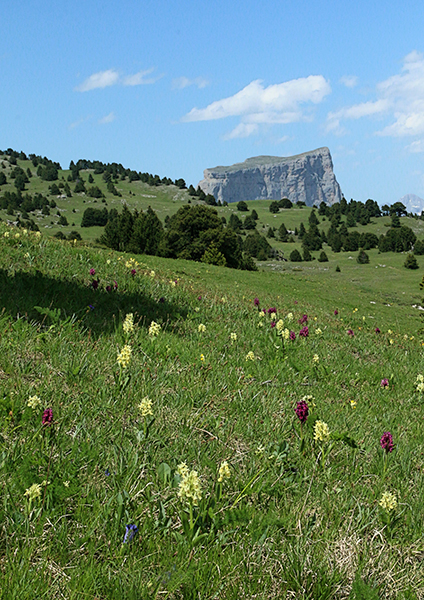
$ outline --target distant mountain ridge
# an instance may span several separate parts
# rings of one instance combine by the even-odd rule
[[[400,198],[399,202],[405,205],[406,209],[408,213],[420,214],[424,209],[424,200],[418,196],[414,194],[407,194],[401,198]]]

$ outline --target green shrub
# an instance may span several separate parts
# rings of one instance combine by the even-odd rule
[[[369,257],[367,253],[362,249],[360,249],[356,259],[357,263],[362,264],[368,264],[369,262]]]
[[[290,257],[289,257],[291,262],[302,262],[302,257],[300,253],[297,249],[295,249],[290,253]]]
[[[406,259],[404,263],[404,267],[410,269],[418,269],[419,267],[417,260],[413,254],[409,253],[408,252]]]

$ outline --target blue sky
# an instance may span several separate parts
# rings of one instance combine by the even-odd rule
[[[0,147],[35,153],[59,161],[64,168],[80,158],[122,163],[126,167],[176,179],[181,177],[196,186],[205,168],[232,164],[257,155],[289,156],[324,146],[330,147],[336,176],[347,199],[365,200],[370,197],[381,204],[392,203],[409,192],[424,197],[424,3],[417,1],[352,1],[336,0],[258,1],[126,0],[115,2],[44,0],[40,2],[13,1],[1,4],[2,42],[0,49]]]

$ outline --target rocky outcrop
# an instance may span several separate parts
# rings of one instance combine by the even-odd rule
[[[288,198],[294,203],[300,201],[305,202],[307,206],[318,205],[322,202],[331,205],[341,200],[342,193],[333,171],[333,165],[329,149],[325,147],[291,157],[260,156],[248,159],[244,162],[227,167],[221,166],[204,170],[204,180],[199,182],[200,188],[207,194],[212,194],[217,201],[237,202],[241,200],[266,199],[278,200],[284,198]]]
[[[416,214],[421,214],[424,208],[424,200],[416,195],[414,194],[408,194],[404,196],[398,201],[403,204],[408,212]]]

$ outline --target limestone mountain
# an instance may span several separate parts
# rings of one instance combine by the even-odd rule
[[[399,200],[405,206],[408,213],[420,214],[424,209],[424,199],[421,198],[414,194],[408,194],[404,196]]]
[[[267,199],[278,200],[287,197],[294,203],[300,201],[305,202],[307,206],[318,205],[322,202],[331,205],[341,201],[342,193],[333,171],[333,165],[329,149],[323,147],[318,149],[289,157],[261,156],[250,158],[242,163],[238,163],[231,166],[222,166],[206,169],[204,173],[204,179],[198,183],[200,187],[206,194],[212,194],[217,201],[238,202],[242,200]]]

